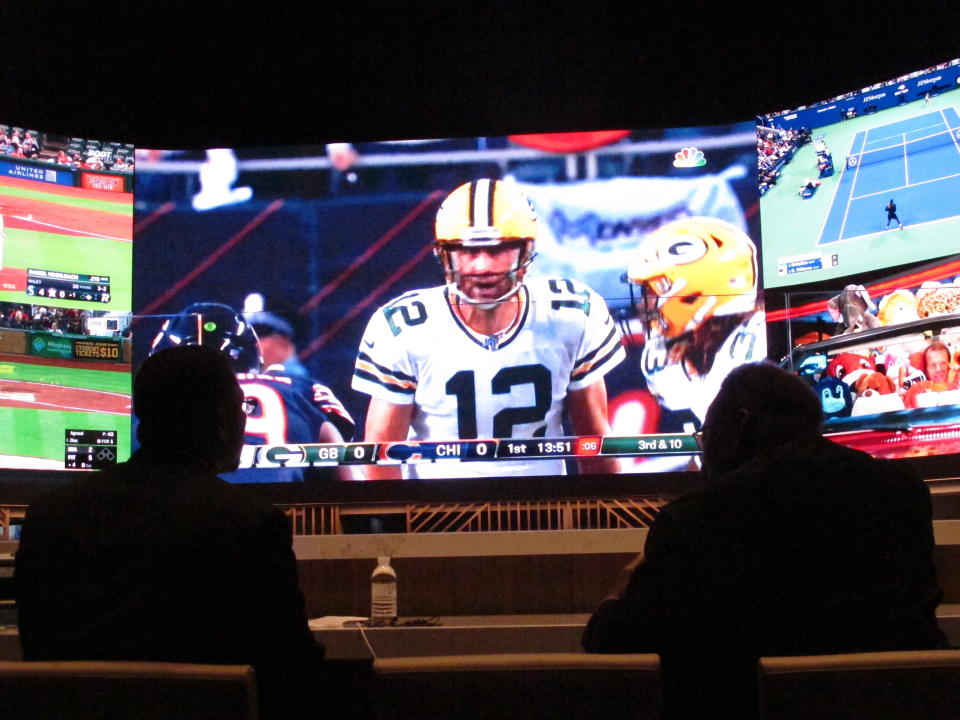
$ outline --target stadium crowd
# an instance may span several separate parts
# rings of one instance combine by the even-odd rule
[[[758,182],[761,195],[774,185],[779,177],[781,168],[790,160],[797,149],[810,141],[811,137],[810,131],[806,128],[785,130],[766,128],[758,132],[757,146],[758,162]]]
[[[0,125],[0,154],[13,158],[20,158],[52,163],[70,168],[116,172],[133,172],[134,160],[131,147],[115,143],[103,144],[97,141],[85,141],[81,139],[72,139],[65,147],[61,147],[55,142],[51,142],[48,146],[36,131]]]
[[[38,158],[40,149],[39,144],[35,136],[29,131],[22,131],[18,128],[8,129],[0,127],[0,150],[4,155],[18,158],[33,159]]]
[[[84,158],[79,151],[75,151],[71,154],[64,150],[60,150],[54,159],[46,159],[54,163],[76,169],[103,170],[114,172],[133,172],[134,166],[134,160],[132,156],[120,155],[115,156],[104,151],[93,151]]]
[[[87,312],[82,309],[51,307],[18,303],[5,303],[0,303],[0,328],[31,330],[36,330],[60,334],[87,335],[86,326]]]

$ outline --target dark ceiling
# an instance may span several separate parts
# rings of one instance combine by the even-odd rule
[[[639,3],[535,2],[309,2],[115,1],[64,3],[37,1],[2,4],[0,120],[66,134],[113,139],[163,147],[270,144],[601,128],[707,124],[749,119],[758,112],[791,107],[960,56],[952,7],[909,3],[778,3],[752,4],[682,0],[658,6]]]

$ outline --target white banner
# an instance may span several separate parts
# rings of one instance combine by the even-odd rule
[[[688,216],[706,216],[723,219],[747,231],[744,213],[728,181],[743,177],[744,169],[738,164],[719,174],[701,175],[694,178],[646,177],[629,177],[551,185],[517,183],[533,204],[540,220],[536,246],[538,256],[530,268],[530,274],[567,277],[581,280],[605,297],[610,305],[616,307],[629,298],[629,291],[621,279],[634,252],[644,237],[669,221]]]

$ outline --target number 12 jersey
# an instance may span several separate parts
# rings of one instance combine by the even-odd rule
[[[624,358],[620,334],[601,296],[576,281],[547,278],[528,278],[517,294],[517,319],[499,335],[485,336],[472,331],[453,310],[449,290],[444,286],[410,292],[382,306],[371,318],[361,341],[352,384],[355,389],[393,404],[415,404],[411,427],[407,439],[440,441],[476,438],[525,438],[561,436],[564,402],[569,391],[584,388],[598,381]],[[563,459],[505,461],[420,463],[405,468],[405,477],[466,477],[476,475],[551,475],[564,473]]]

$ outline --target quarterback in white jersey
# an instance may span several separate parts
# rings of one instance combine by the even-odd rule
[[[625,358],[619,331],[600,295],[574,280],[523,277],[532,258],[536,218],[526,198],[512,185],[503,181],[482,180],[459,187],[445,200],[437,215],[437,254],[443,264],[448,283],[443,286],[409,292],[381,307],[371,318],[361,342],[352,387],[370,395],[364,441],[555,437],[563,435],[562,417],[567,412],[572,433],[580,435],[609,434],[604,375]],[[405,477],[454,477],[564,474],[563,459],[419,463],[403,467]],[[615,472],[616,460],[597,458],[582,462],[581,468],[593,472]],[[374,466],[367,472],[370,478],[400,477],[397,466]]]
[[[764,316],[757,303],[757,266],[755,246],[750,238],[736,226],[718,219],[696,217],[682,219],[666,224],[645,238],[627,272],[628,279],[641,288],[643,299],[639,312],[648,326],[640,363],[649,388],[665,407],[674,410],[690,409],[701,424],[724,378],[734,368],[744,363],[760,361],[767,356]]]

